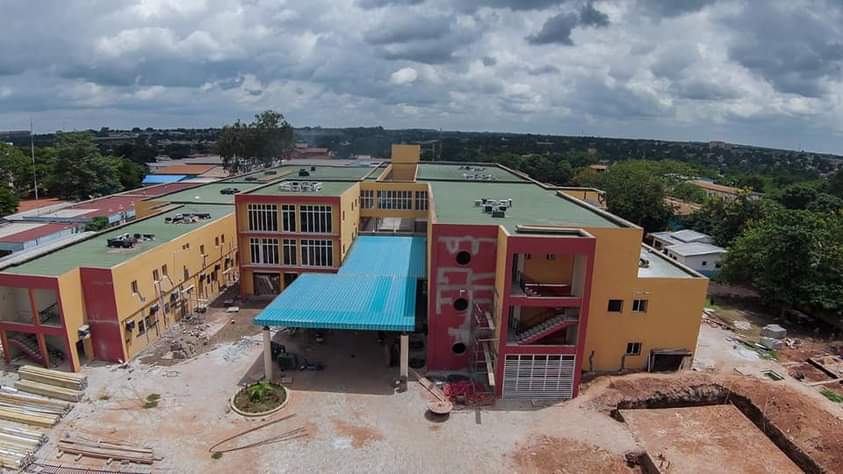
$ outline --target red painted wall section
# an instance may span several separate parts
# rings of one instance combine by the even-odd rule
[[[115,362],[128,360],[123,348],[119,317],[117,311],[115,296],[111,271],[108,269],[80,268],[85,303],[95,358]]]
[[[476,303],[491,309],[494,302],[498,226],[482,226],[433,224],[431,235],[431,268],[429,273],[428,340],[427,366],[431,370],[463,370],[467,368],[470,354],[471,309]],[[457,263],[456,256],[463,251],[468,252],[471,261],[464,265]],[[467,310],[458,312],[453,303],[462,298],[468,302]],[[459,343],[465,344],[466,350],[461,354],[454,351],[454,346]]]

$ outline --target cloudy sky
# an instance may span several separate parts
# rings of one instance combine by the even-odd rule
[[[283,112],[294,125],[415,127],[698,140],[714,140],[843,153],[843,2],[836,0],[313,0],[0,0],[0,129],[26,129],[32,116],[37,131],[108,126],[116,128],[218,126],[269,108]]]

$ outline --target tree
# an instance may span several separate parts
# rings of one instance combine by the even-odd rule
[[[85,226],[85,231],[89,231],[96,232],[105,229],[109,226],[108,218],[100,216],[101,217],[96,217],[90,220]]]
[[[721,276],[725,280],[731,282],[749,283],[758,290],[765,299],[784,308],[799,306],[806,306],[826,311],[839,312],[843,309],[843,217],[840,213],[823,214],[802,210],[780,209],[773,211],[763,219],[753,222],[735,241],[724,261]]]
[[[831,194],[825,193],[818,193],[815,199],[808,205],[807,209],[815,212],[828,213],[836,212],[843,209],[843,199]]]
[[[293,147],[294,135],[293,129],[280,113],[269,110],[256,115],[254,121],[248,124],[237,121],[231,125],[226,125],[221,132],[217,142],[217,151],[223,159],[223,165],[226,170],[233,173],[239,172],[257,165],[268,166],[275,160],[280,158]]]
[[[687,220],[687,225],[695,230],[711,235],[717,245],[729,247],[751,222],[764,217],[766,208],[775,207],[775,204],[753,197],[749,193],[743,192],[733,201],[721,199],[710,199],[705,202],[700,210],[690,216]]]
[[[796,183],[788,186],[781,190],[774,198],[788,209],[801,210],[807,209],[810,204],[817,198],[818,192],[816,188],[810,185],[803,183]]]
[[[25,155],[19,148],[4,143],[0,143],[0,181],[9,184],[11,190],[19,196],[26,196],[32,188],[32,164],[30,158]]]
[[[829,193],[843,199],[843,168],[840,168],[830,177],[827,186],[828,193]]]
[[[3,216],[15,213],[19,202],[18,196],[5,184],[0,184],[0,216]]]
[[[99,152],[90,135],[86,133],[63,133],[58,135],[58,141],[52,152],[55,157],[52,172],[47,178],[48,185],[55,195],[64,199],[82,200],[97,196],[115,193],[122,190],[120,170],[123,160],[119,158],[103,156]]]
[[[666,227],[668,219],[672,216],[672,210],[665,202],[665,184],[662,177],[654,173],[645,162],[631,160],[615,164],[600,176],[600,184],[607,195],[607,206],[609,211],[643,227],[647,233],[662,230]]]

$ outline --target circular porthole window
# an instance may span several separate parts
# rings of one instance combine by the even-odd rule
[[[459,343],[455,343],[452,347],[452,351],[456,354],[461,354],[465,353],[466,349],[466,345],[461,342],[457,342]]]
[[[468,307],[468,301],[464,298],[458,298],[458,299],[454,301],[453,305],[456,311],[465,311]]]
[[[457,253],[456,258],[457,263],[461,265],[467,265],[471,260],[471,255],[469,252],[465,251],[461,251]]]

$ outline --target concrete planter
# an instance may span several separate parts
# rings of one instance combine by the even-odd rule
[[[229,400],[229,405],[234,412],[242,416],[249,417],[262,417],[273,414],[283,409],[287,404],[290,398],[290,392],[282,385],[272,384],[280,388],[284,393],[284,401],[278,406],[269,410],[261,412],[246,412],[238,408],[235,404],[235,399],[238,394],[245,389],[245,387],[240,389],[231,396]]]

